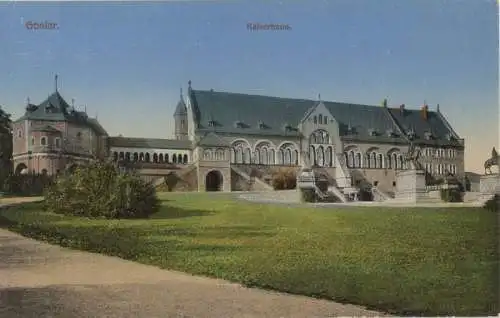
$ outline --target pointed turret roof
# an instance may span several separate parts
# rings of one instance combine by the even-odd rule
[[[174,114],[174,116],[180,116],[187,115],[187,107],[186,107],[182,93],[182,89],[181,88],[180,95],[180,99],[176,107]]]

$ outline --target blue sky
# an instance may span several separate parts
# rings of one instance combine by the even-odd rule
[[[432,109],[438,103],[448,119],[466,140],[466,170],[481,171],[482,163],[490,154],[491,147],[498,145],[499,130],[498,95],[498,9],[495,1],[479,0],[462,1],[414,0],[356,0],[285,2],[287,1],[215,1],[128,3],[97,2],[33,3],[9,2],[0,4],[0,104],[16,118],[23,113],[27,96],[34,103],[39,103],[54,91],[54,74],[59,73],[60,91],[68,102],[74,97],[77,108],[86,105],[89,115],[96,115],[109,133],[145,137],[169,138],[172,133],[172,112],[179,98],[180,86],[186,89],[188,80],[192,80],[193,88],[315,99],[319,92],[323,100],[345,101],[378,105],[387,96],[389,104],[419,107],[426,100]],[[293,29],[286,31],[248,31],[247,22],[287,24]],[[58,30],[29,30],[24,26],[27,21],[50,21],[58,24]]]

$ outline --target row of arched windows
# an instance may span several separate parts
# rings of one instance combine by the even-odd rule
[[[364,155],[358,151],[351,150],[344,153],[345,158],[346,162],[348,168],[360,168],[381,169],[385,168],[392,169],[406,169],[407,167],[406,163],[403,158],[402,154],[395,152],[388,154],[385,156],[381,153],[374,152],[374,151],[367,153]]]
[[[428,173],[434,173],[438,175],[444,175],[448,173],[450,173],[454,176],[457,172],[457,166],[454,164],[437,164],[435,167],[432,163],[427,163],[426,165],[425,163],[425,168]]]
[[[216,161],[221,161],[226,160],[225,152],[224,149],[205,149],[203,153],[203,160]]]
[[[165,154],[161,153],[159,154],[155,153],[151,154],[147,152],[133,152],[135,153],[127,152],[118,152],[114,151],[113,154],[113,160],[115,161],[140,162],[166,163],[181,164],[188,164],[188,154],[171,154],[170,156],[166,152]]]
[[[277,151],[269,142],[263,142],[258,145],[253,152],[250,148],[249,145],[243,142],[236,142],[230,150],[230,159],[231,163],[242,164],[251,164],[274,165],[298,165],[299,153],[293,144],[283,144]]]
[[[335,157],[335,153],[332,146],[324,146],[320,145],[320,146],[311,145],[309,148],[309,158],[311,165],[315,166],[324,167],[333,167],[335,162],[334,157]]]

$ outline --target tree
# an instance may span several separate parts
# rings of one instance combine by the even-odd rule
[[[3,185],[6,178],[11,172],[12,168],[12,153],[13,149],[12,138],[12,126],[11,115],[5,112],[0,105],[0,185]]]

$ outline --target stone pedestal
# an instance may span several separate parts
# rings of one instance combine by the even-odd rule
[[[425,179],[425,171],[414,169],[409,170],[405,170],[401,171],[397,174],[396,187],[395,199],[402,201],[411,202],[416,202],[427,199],[427,195]]]
[[[500,194],[500,175],[498,174],[491,174],[489,175],[484,175],[480,177],[480,191],[481,195],[489,195]]]

